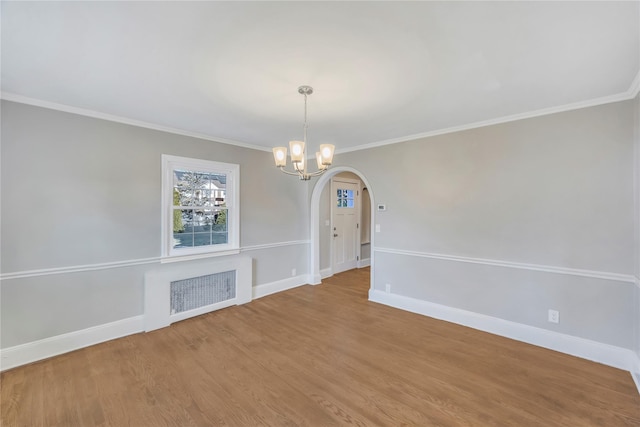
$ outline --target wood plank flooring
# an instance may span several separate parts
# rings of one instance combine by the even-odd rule
[[[629,373],[559,353],[380,305],[367,301],[369,270],[365,269],[341,273],[316,286],[304,286],[188,320],[154,332],[133,335],[8,371],[1,375],[1,418],[3,426],[401,426],[640,426],[640,398]]]

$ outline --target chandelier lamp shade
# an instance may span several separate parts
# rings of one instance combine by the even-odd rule
[[[304,96],[304,110],[303,141],[289,141],[290,156],[293,167],[293,171],[286,170],[287,158],[287,147],[277,147],[273,148],[273,153],[276,167],[286,174],[297,176],[302,180],[308,180],[312,177],[320,175],[326,171],[332,163],[335,147],[331,144],[320,144],[319,151],[315,154],[317,165],[317,170],[312,172],[307,171],[306,153],[307,133],[307,97],[313,93],[313,88],[307,85],[298,87],[298,92]]]

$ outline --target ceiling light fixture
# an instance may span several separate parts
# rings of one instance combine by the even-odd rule
[[[299,176],[300,180],[308,180],[312,177],[320,175],[326,171],[332,163],[335,147],[331,144],[320,144],[320,152],[316,152],[316,158],[318,171],[308,172],[305,157],[305,150],[307,139],[307,96],[313,94],[313,88],[305,85],[298,88],[298,92],[304,96],[304,124],[303,128],[304,132],[304,141],[290,141],[290,155],[294,170],[293,172],[285,170],[287,159],[287,147],[277,147],[273,148],[275,164],[283,173],[296,176]]]

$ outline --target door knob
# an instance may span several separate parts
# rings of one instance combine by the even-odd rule
[[[335,233],[334,234],[333,236],[336,237],[339,235]]]

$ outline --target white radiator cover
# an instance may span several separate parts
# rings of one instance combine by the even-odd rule
[[[250,302],[252,297],[252,258],[241,256],[232,258],[216,259],[196,266],[182,265],[175,263],[165,265],[160,269],[146,273],[144,287],[144,327],[146,332],[168,326],[174,322],[230,306]],[[177,281],[219,273],[235,271],[235,297],[219,302],[194,309],[171,314],[171,283]]]

